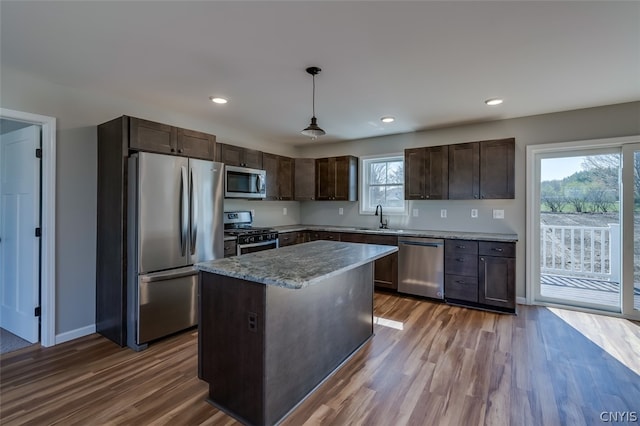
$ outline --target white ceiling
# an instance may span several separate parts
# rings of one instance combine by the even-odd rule
[[[41,2],[1,0],[0,5],[1,64],[67,86],[88,89],[180,111],[194,117],[249,132],[264,140],[299,145],[310,141],[298,132],[308,125],[311,114],[311,78],[304,69],[314,64],[323,70],[316,78],[316,117],[328,134],[316,142],[331,142],[405,132],[464,123],[517,117],[640,100],[640,2],[524,1],[497,2],[425,1],[243,1]],[[503,96],[503,106],[487,108],[484,99]],[[207,99],[212,95],[229,97],[228,105],[214,105]],[[385,115],[395,115],[397,122],[385,125],[378,120]]]

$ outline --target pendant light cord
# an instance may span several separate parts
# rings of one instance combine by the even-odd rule
[[[313,84],[312,85],[313,89],[312,94],[312,116],[315,117],[315,73],[312,77]]]

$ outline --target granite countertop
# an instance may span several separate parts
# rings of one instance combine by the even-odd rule
[[[324,279],[365,264],[397,251],[397,247],[369,244],[364,244],[328,241],[315,241],[307,243],[232,257],[199,263],[194,266],[202,271],[233,277],[249,281],[292,289],[300,289],[318,282]]]
[[[280,233],[303,231],[317,231],[361,233],[370,234],[406,236],[411,237],[421,237],[451,239],[478,240],[504,242],[518,242],[518,234],[506,233],[467,232],[461,231],[416,230],[414,229],[392,229],[364,228],[340,226],[306,225],[289,225],[287,226],[279,226],[273,227]]]

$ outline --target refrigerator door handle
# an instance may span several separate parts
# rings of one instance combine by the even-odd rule
[[[185,256],[187,242],[188,230],[188,218],[189,214],[188,209],[189,209],[188,202],[188,190],[185,185],[188,185],[186,167],[182,166],[181,171],[180,204],[180,232],[181,254],[183,256]]]
[[[191,227],[190,250],[190,254],[194,256],[196,249],[196,245],[198,225],[198,191],[196,187],[196,180],[193,176],[193,167],[190,170],[190,218]]]

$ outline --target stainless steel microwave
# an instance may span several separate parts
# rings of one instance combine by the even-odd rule
[[[266,198],[266,172],[263,170],[232,166],[225,166],[225,198],[242,198],[247,199]]]

